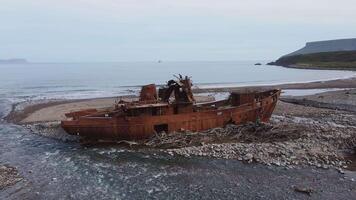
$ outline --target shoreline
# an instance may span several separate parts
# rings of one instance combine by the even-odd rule
[[[230,87],[226,87],[204,88],[197,88],[193,89],[193,92],[199,93],[210,92],[229,92],[243,90],[254,90],[272,88],[276,88],[284,90],[293,89],[332,89],[347,89],[356,88],[356,77],[352,76],[353,77],[346,78],[327,80],[316,81],[308,82],[293,83],[273,84],[262,85],[252,86],[246,86]]]
[[[26,124],[44,122],[48,122],[59,121],[65,118],[64,114],[72,111],[97,107],[98,108],[103,108],[112,106],[115,102],[115,100],[120,99],[127,101],[137,100],[137,96],[133,95],[127,95],[123,96],[81,99],[65,99],[47,100],[44,102],[26,102],[28,105],[23,106],[23,108],[19,110],[15,108],[20,104],[14,104],[10,113],[6,116],[4,118],[7,122],[17,124]],[[284,90],[297,90],[320,89],[349,89],[356,88],[356,77],[351,77],[353,78],[340,79],[325,81],[320,81],[300,83],[293,83],[272,85],[254,86],[229,87],[213,88],[197,88],[192,90],[196,94],[198,101],[205,102],[213,100],[207,96],[199,96],[200,94],[209,93],[217,93],[239,91],[248,91],[278,88]]]
[[[311,66],[312,65],[306,66],[296,64],[290,65],[284,65],[278,64],[274,62],[271,63],[266,64],[272,66],[278,66],[287,68],[298,69],[321,70],[335,70],[346,71],[350,71],[355,72],[356,70],[355,68],[339,67],[341,68],[333,67],[329,67]]]
[[[25,105],[23,109],[17,110],[16,107],[17,104],[14,104],[10,113],[6,116],[4,118],[7,122],[21,125],[24,124],[42,123],[59,121],[66,118],[65,113],[84,109],[93,108],[100,108],[98,109],[107,108],[113,106],[118,99],[126,101],[133,101],[138,100],[138,96],[130,95],[126,95],[124,96],[109,97],[95,98],[82,99],[64,100],[58,100],[42,102],[39,103],[35,102],[31,102],[26,107]],[[214,97],[208,96],[203,96],[197,95],[195,97],[198,102],[205,102],[214,101]]]

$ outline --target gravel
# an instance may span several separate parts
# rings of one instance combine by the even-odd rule
[[[351,152],[356,145],[356,126],[354,126],[356,116],[352,113],[342,111],[332,110],[315,109],[310,113],[308,107],[284,103],[280,103],[278,107],[284,107],[284,112],[277,112],[272,118],[270,123],[256,126],[262,126],[261,131],[253,131],[249,128],[242,128],[243,126],[229,125],[224,128],[217,128],[205,133],[205,137],[210,135],[206,133],[212,132],[216,135],[230,135],[234,136],[238,135],[237,139],[229,138],[222,143],[210,142],[199,145],[187,145],[179,148],[170,148],[163,150],[171,155],[179,155],[187,157],[194,156],[205,156],[228,159],[235,159],[247,162],[255,162],[269,165],[284,166],[290,168],[299,165],[315,166],[321,168],[338,168],[340,171],[348,165],[350,161],[346,159],[344,152]],[[291,110],[298,110],[294,113],[289,112]],[[252,127],[250,123],[244,126]],[[197,144],[197,142],[192,143]]]
[[[4,189],[4,188],[15,184],[23,179],[18,173],[18,172],[16,169],[16,168],[9,166],[0,164],[0,190]]]

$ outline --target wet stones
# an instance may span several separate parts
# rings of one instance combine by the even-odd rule
[[[5,187],[13,185],[22,180],[23,178],[21,177],[16,169],[16,168],[9,166],[0,164],[0,190],[4,189]]]
[[[27,129],[32,133],[38,134],[47,137],[49,137],[57,139],[64,141],[79,141],[79,138],[75,136],[70,135],[66,133],[65,132],[61,127],[59,122],[53,121],[55,122],[44,122],[40,123],[24,124],[23,127]]]

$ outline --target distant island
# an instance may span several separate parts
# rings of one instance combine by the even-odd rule
[[[25,59],[19,58],[16,58],[12,59],[0,59],[0,64],[25,64],[29,62]]]
[[[326,41],[310,42],[306,44],[306,46],[301,49],[286,55],[273,62],[267,64],[271,65],[276,65],[280,66],[297,68],[312,69],[326,69],[349,70],[356,70],[356,39],[344,39],[340,40],[330,40]]]

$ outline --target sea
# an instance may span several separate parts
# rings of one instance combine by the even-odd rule
[[[152,83],[162,84],[180,74],[192,78],[195,88],[225,87],[287,83],[308,82],[353,77],[356,73],[348,71],[313,70],[293,69],[267,65],[255,66],[254,64],[261,61],[225,61],[223,62],[133,62],[99,63],[40,63],[18,64],[0,64],[0,164],[15,166],[25,179],[13,186],[0,190],[0,199],[213,199],[233,199],[237,197],[247,199],[273,199],[284,194],[293,198],[283,188],[303,182],[304,175],[309,173],[313,177],[324,177],[321,172],[301,169],[294,169],[288,172],[282,168],[243,163],[239,161],[198,157],[184,157],[167,155],[158,150],[134,148],[112,145],[85,147],[75,142],[62,140],[32,133],[26,127],[9,123],[2,119],[12,110],[14,104],[29,101],[60,99],[79,99],[137,94],[141,85]],[[281,191],[271,191],[268,185],[272,185]]]
[[[193,81],[195,87],[205,88],[214,87],[226,87],[283,83],[309,82],[319,80],[326,80],[350,77],[355,76],[355,72],[346,71],[312,70],[294,69],[268,65],[256,66],[253,63],[259,61],[229,61],[224,62],[132,62],[110,63],[43,63],[0,65],[0,97],[14,101],[47,99],[71,99],[101,97],[113,96],[130,94],[139,90],[139,86],[152,83],[162,84],[180,74],[184,76],[189,76]]]

